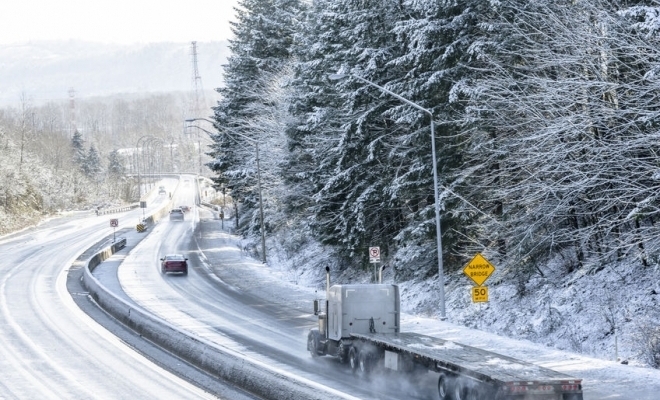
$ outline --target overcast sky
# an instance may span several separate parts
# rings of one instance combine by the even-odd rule
[[[126,44],[132,43],[210,41],[224,40],[231,37],[229,21],[234,19],[234,8],[239,0],[0,0],[0,45],[23,43],[31,41],[76,39],[95,42]]]

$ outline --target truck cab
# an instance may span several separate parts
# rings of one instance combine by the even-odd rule
[[[349,339],[351,333],[398,333],[400,325],[399,294],[398,286],[390,284],[354,284],[352,285],[336,285],[331,287],[327,294],[327,338],[334,340]]]
[[[326,300],[322,310],[319,301],[315,301],[315,313],[318,317],[318,327],[311,330],[308,339],[308,349],[313,356],[326,355],[331,355],[339,357],[340,362],[346,362],[353,338],[350,334],[373,333],[398,333],[400,328],[400,298],[398,286],[393,284],[349,284],[345,285],[334,285],[326,290]]]

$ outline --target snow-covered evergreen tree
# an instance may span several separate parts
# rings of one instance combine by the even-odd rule
[[[117,179],[122,177],[125,175],[126,169],[122,158],[117,150],[113,150],[108,156],[108,174],[111,179]]]
[[[214,159],[208,166],[218,174],[214,180],[217,187],[226,187],[231,190],[233,198],[241,203],[241,218],[240,231],[256,233],[260,228],[257,213],[259,207],[255,141],[260,142],[262,160],[269,159],[268,146],[263,146],[269,139],[263,137],[262,125],[255,125],[255,121],[268,114],[268,107],[282,107],[267,100],[270,95],[264,93],[282,69],[290,63],[292,42],[298,25],[297,19],[301,14],[304,5],[298,0],[242,0],[237,9],[237,21],[233,23],[234,38],[230,42],[231,55],[224,67],[225,86],[217,90],[224,96],[214,109],[216,126],[221,134],[214,137],[214,144],[211,153]],[[273,199],[273,203],[279,203],[278,199]],[[283,136],[280,140],[284,144]]]
[[[462,267],[465,260],[459,256],[472,241],[473,233],[466,231],[466,219],[473,210],[470,205],[452,193],[451,188],[455,181],[456,173],[466,167],[462,158],[463,144],[455,138],[461,126],[458,122],[463,111],[463,103],[452,98],[455,86],[460,86],[462,81],[480,73],[474,68],[477,58],[473,51],[480,41],[487,39],[493,40],[493,32],[485,32],[483,27],[496,11],[496,6],[489,0],[444,1],[426,0],[404,1],[405,11],[393,30],[404,52],[390,61],[387,66],[401,72],[386,81],[385,87],[432,112],[435,123],[436,153],[442,227],[444,264],[449,272]],[[397,101],[387,112],[388,117],[400,123],[407,122],[408,128],[399,134],[395,152],[401,161],[399,170],[390,185],[391,196],[396,197],[404,205],[406,225],[396,237],[396,266],[403,275],[425,269],[434,274],[437,261],[433,187],[433,163],[431,150],[430,119],[428,114]],[[457,212],[467,208],[469,212]]]
[[[85,149],[85,142],[83,138],[81,133],[77,130],[73,134],[71,141],[72,150],[73,154],[73,160],[76,165],[82,170],[84,168],[85,160],[87,156],[87,153]]]
[[[465,171],[460,192],[487,213],[478,193],[487,193],[491,202],[501,202],[502,210],[498,218],[485,217],[473,228],[482,230],[478,242],[503,256],[503,265],[516,266],[511,270],[526,275],[543,270],[538,264],[552,254],[561,254],[568,271],[586,266],[596,268],[625,256],[635,255],[645,264],[649,253],[657,253],[657,247],[645,238],[657,236],[654,228],[658,210],[655,156],[658,143],[647,140],[657,134],[658,108],[652,98],[657,97],[658,86],[653,72],[658,66],[658,41],[656,35],[648,35],[624,19],[616,2],[602,1],[580,2],[544,2],[504,1],[497,20],[491,21],[491,27],[500,33],[500,41],[483,44],[480,56],[488,73],[465,83],[460,92],[471,99],[465,119],[472,125],[465,132]],[[504,251],[496,244],[504,242]]]
[[[317,25],[309,33],[326,31],[324,35],[315,35],[318,45],[310,47],[311,54],[306,55],[308,74],[326,80],[326,85],[336,86],[340,91],[327,99],[328,108],[323,106],[322,90],[309,97],[313,103],[305,107],[310,111],[301,119],[310,123],[297,133],[309,132],[305,139],[308,153],[316,164],[312,179],[317,189],[314,198],[313,212],[316,230],[322,243],[331,245],[348,260],[343,266],[366,264],[369,246],[380,246],[386,256],[393,237],[403,224],[400,201],[388,193],[392,176],[396,174],[396,156],[392,151],[400,126],[383,114],[396,99],[351,78],[336,83],[327,81],[328,75],[338,72],[355,74],[380,85],[403,72],[387,65],[392,58],[401,54],[402,49],[396,41],[393,29],[402,10],[398,1],[334,2],[317,2],[318,14],[312,17]],[[317,115],[325,119],[313,119]]]
[[[92,181],[97,182],[102,178],[103,167],[100,156],[95,146],[91,145],[85,158],[83,166],[83,171],[87,177],[91,179]]]

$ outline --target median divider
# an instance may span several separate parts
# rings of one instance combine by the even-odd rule
[[[115,243],[104,248],[87,260],[77,260],[85,264],[83,270],[83,283],[98,305],[118,320],[141,336],[200,369],[227,382],[231,383],[253,394],[266,399],[290,400],[297,399],[329,399],[352,398],[332,389],[308,379],[299,377],[261,362],[247,359],[239,353],[222,347],[203,338],[195,336],[150,313],[144,309],[119,297],[105,287],[92,273],[95,267],[125,246],[125,240],[123,244]]]

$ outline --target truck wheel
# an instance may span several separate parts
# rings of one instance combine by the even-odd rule
[[[352,346],[347,346],[344,342],[340,342],[337,353],[338,359],[340,364],[344,364],[347,362],[348,358],[348,349]]]
[[[310,332],[308,336],[308,340],[307,347],[312,357],[315,358],[319,356],[318,351],[316,334],[315,336],[314,333]]]
[[[356,348],[352,346],[351,346],[349,350],[348,355],[349,366],[352,372],[355,373],[357,372],[359,360],[358,357],[358,352]]]
[[[444,373],[441,373],[438,380],[438,392],[440,400],[452,400],[451,394],[451,383],[452,379]]]

